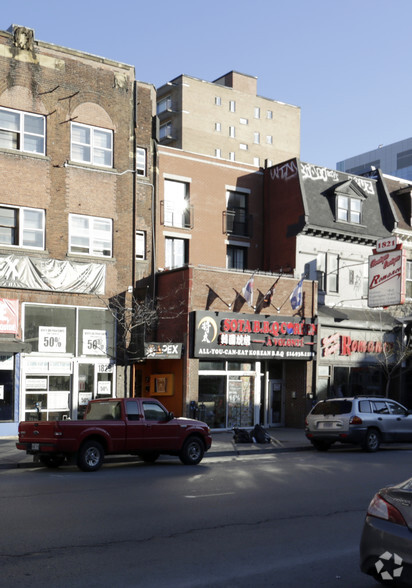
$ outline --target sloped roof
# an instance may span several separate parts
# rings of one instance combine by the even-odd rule
[[[367,242],[374,242],[379,239],[390,235],[394,225],[394,216],[384,189],[375,179],[357,176],[311,164],[297,161],[303,200],[306,213],[305,232],[328,232],[330,237],[343,238],[355,238],[360,241]],[[337,218],[336,209],[336,197],[340,194],[356,197],[362,200],[362,220],[360,224],[341,221]]]

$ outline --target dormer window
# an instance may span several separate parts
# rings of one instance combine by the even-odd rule
[[[360,224],[361,222],[362,203],[360,199],[358,199],[340,195],[337,199],[337,220],[353,223]]]
[[[356,180],[352,178],[334,187],[333,191],[335,198],[335,220],[338,222],[344,222],[359,225],[362,223],[362,209],[363,203],[366,199],[367,195],[359,185]]]

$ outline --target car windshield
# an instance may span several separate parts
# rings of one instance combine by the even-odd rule
[[[347,414],[351,412],[352,406],[352,402],[348,400],[332,400],[328,401],[322,401],[317,404],[312,410],[311,414],[320,415],[328,415]]]

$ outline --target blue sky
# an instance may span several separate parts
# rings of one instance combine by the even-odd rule
[[[335,169],[336,162],[359,153],[412,136],[410,121],[412,91],[410,29],[412,22],[412,0],[296,0],[289,2],[274,0],[210,0],[203,2],[192,0],[144,0],[72,0],[65,2],[42,0],[20,0],[2,4],[0,29],[7,30],[12,23],[34,28],[36,39],[79,50],[134,65],[137,79],[159,86],[181,73],[211,81],[232,70],[258,77],[258,95],[299,106],[301,110],[301,160]]]

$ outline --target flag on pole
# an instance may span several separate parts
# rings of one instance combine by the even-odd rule
[[[275,288],[276,284],[278,280],[270,287],[270,288],[265,295],[262,302],[262,307],[266,308],[266,307],[270,306],[273,295]]]
[[[254,275],[252,275],[249,279],[246,284],[242,290],[242,295],[251,308],[253,305],[253,295],[254,279]]]
[[[302,304],[302,286],[304,278],[303,276],[294,289],[290,297],[290,301],[292,309],[295,310],[301,306]]]

